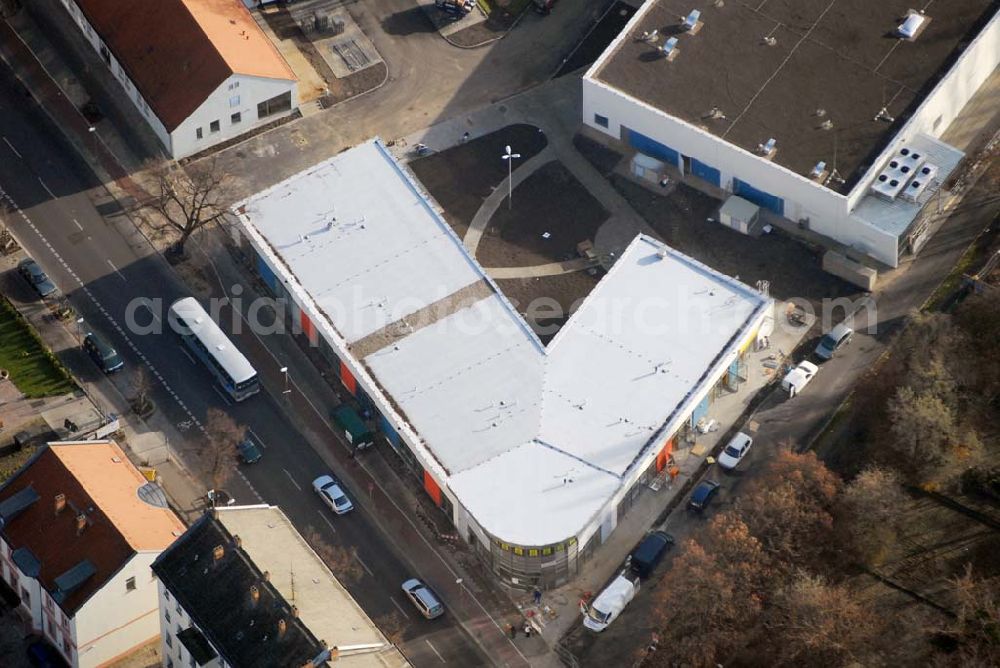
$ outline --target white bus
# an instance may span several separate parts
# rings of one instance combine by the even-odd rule
[[[246,358],[231,342],[224,332],[212,319],[196,299],[189,297],[177,300],[170,307],[168,316],[170,324],[178,333],[192,352],[200,359],[216,378],[224,390],[236,401],[241,401],[258,392],[260,388],[257,373]]]

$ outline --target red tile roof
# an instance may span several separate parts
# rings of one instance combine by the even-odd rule
[[[145,480],[114,442],[101,441],[47,446],[33,461],[0,489],[0,504],[29,486],[38,494],[38,500],[10,519],[2,529],[2,534],[12,551],[21,548],[28,548],[41,564],[39,580],[51,594],[57,590],[55,579],[86,559],[97,571],[68,595],[60,606],[70,617],[123,566],[139,550],[163,551],[184,529],[183,523],[169,510],[152,506],[139,499],[136,492]],[[66,504],[59,514],[55,512],[57,494],[64,494]],[[86,525],[82,532],[77,531],[77,513],[86,516]]]
[[[173,131],[187,118],[233,73],[266,78],[295,80],[295,76],[285,60],[260,29],[240,0],[76,0],[77,5],[123,67],[146,101],[169,132]]]

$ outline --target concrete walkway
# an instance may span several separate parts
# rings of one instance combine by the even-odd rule
[[[545,147],[542,151],[514,169],[510,177],[503,180],[484,201],[475,215],[462,242],[470,254],[474,257],[483,234],[494,214],[507,199],[511,188],[515,188],[519,185],[542,166],[556,159],[550,145]]]
[[[583,258],[558,262],[522,267],[483,268],[492,278],[497,279],[527,278],[553,276],[581,271],[594,265],[593,261]]]

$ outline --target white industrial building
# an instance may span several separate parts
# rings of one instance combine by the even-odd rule
[[[640,490],[664,468],[676,436],[702,417],[721,386],[739,386],[743,353],[771,331],[771,299],[645,236],[636,237],[559,333],[545,346],[466,249],[416,183],[377,140],[353,148],[249,198],[236,208],[240,224],[233,232],[271,290],[290,304],[289,318],[309,337],[358,401],[370,408],[387,440],[417,470],[427,492],[501,579],[518,586],[555,586],[567,581],[597,546],[606,541]]]
[[[264,34],[240,0],[157,0],[153,2],[123,3],[118,0],[61,0],[82,33],[121,85],[123,93],[137,109],[169,154],[176,159],[192,155],[292,113],[298,106],[296,77],[282,56]]]
[[[107,666],[156,639],[159,633],[157,587],[149,566],[184,530],[183,522],[169,509],[163,490],[149,481],[132,465],[118,445],[111,441],[81,441],[48,444],[0,488],[0,568],[5,585],[10,587],[21,603],[15,612],[24,619],[26,633],[36,633],[60,652],[70,666],[78,667]]]
[[[907,0],[773,0],[759,4],[648,0],[583,78],[583,120],[586,125],[636,150],[643,173],[651,157],[723,197],[733,193],[762,207],[767,215],[782,216],[893,267],[902,255],[927,239],[917,214],[935,196],[964,155],[938,139],[1000,62],[1000,10],[995,0],[957,0],[929,5],[925,14],[915,14]]]

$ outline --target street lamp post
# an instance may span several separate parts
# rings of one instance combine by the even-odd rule
[[[522,156],[517,153],[513,153],[510,144],[505,147],[505,153],[501,158],[506,161],[508,165],[508,184],[509,188],[508,199],[508,210],[510,210],[512,206],[512,182],[511,178],[512,172],[512,163],[513,159],[518,159]]]
[[[289,385],[290,381],[289,380],[288,367],[286,366],[280,368],[280,372],[284,375],[285,384],[285,388],[282,393],[285,395],[289,395],[291,391]]]
[[[76,319],[77,331],[78,344],[82,345],[83,335],[83,330],[84,318],[80,317]]]

